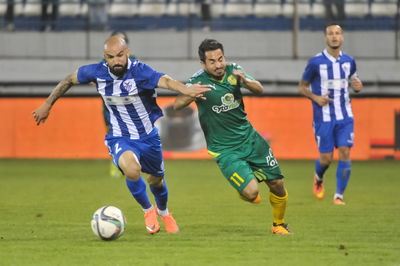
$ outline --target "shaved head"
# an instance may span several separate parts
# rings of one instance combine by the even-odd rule
[[[122,77],[125,73],[127,69],[129,54],[130,56],[130,51],[127,45],[125,39],[120,36],[117,35],[109,37],[105,42],[104,47],[104,57],[108,64],[111,73],[118,77]]]
[[[109,37],[105,42],[104,47],[104,51],[112,49],[126,49],[127,47],[127,45],[125,41],[122,37],[118,35],[116,35]]]

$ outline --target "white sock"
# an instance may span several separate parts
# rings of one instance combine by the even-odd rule
[[[153,204],[151,207],[147,209],[143,209],[144,213],[145,213],[150,210],[154,209],[154,208]]]
[[[323,178],[319,177],[315,172],[315,177],[318,182],[324,181],[323,180]]]
[[[160,216],[167,216],[169,213],[168,208],[164,209],[166,210],[162,210],[158,209],[158,212]]]
[[[334,198],[334,199],[338,198],[342,200],[343,200],[343,196],[344,195],[340,194],[335,193]]]

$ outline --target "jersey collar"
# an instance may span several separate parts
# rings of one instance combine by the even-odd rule
[[[212,81],[216,82],[221,83],[225,80],[226,74],[226,70],[223,77],[221,80],[217,80],[213,78],[209,75],[208,74],[207,72],[207,74]]]
[[[340,60],[340,59],[342,55],[342,51],[340,51],[339,57],[337,59],[329,54],[327,51],[326,47],[323,51],[323,54],[333,63],[334,63]]]

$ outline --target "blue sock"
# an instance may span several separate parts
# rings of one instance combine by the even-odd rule
[[[349,177],[350,179],[351,169],[351,161],[339,161],[336,175],[337,177],[337,186],[336,193],[342,195],[343,195],[344,192],[348,183]]]
[[[128,179],[126,179],[126,183],[131,193],[137,202],[141,205],[143,209],[149,209],[152,205],[150,201],[149,200],[146,189],[146,184],[142,177],[140,177],[137,181],[133,181]]]
[[[168,195],[168,191],[165,179],[164,179],[162,187],[157,187],[150,185],[150,189],[154,195],[157,206],[159,210],[166,210],[167,208]]]
[[[321,166],[319,159],[317,159],[315,163],[315,171],[319,178],[322,179],[324,174],[327,169],[328,169],[329,165],[325,166]]]

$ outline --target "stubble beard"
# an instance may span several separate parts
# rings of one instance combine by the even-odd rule
[[[127,64],[126,64],[119,70],[114,69],[116,68],[114,67],[119,66],[121,65],[117,65],[110,68],[110,72],[114,75],[118,77],[121,77],[126,73],[127,69]]]

